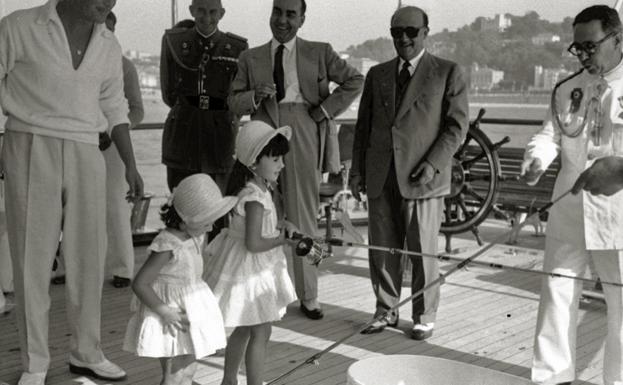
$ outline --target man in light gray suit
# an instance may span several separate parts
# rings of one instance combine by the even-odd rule
[[[420,8],[405,7],[396,11],[391,20],[391,33],[398,57],[371,68],[367,76],[360,104],[354,143],[351,188],[356,197],[361,189],[367,189],[369,208],[369,242],[374,245],[402,249],[405,245],[409,250],[433,254],[437,252],[437,235],[442,221],[443,199],[450,191],[452,157],[465,137],[468,127],[467,89],[462,73],[456,64],[429,54],[424,48],[424,41],[428,33],[428,17]],[[377,299],[375,317],[379,316],[399,302],[402,279],[401,259],[386,252],[370,251],[369,260],[372,285]],[[411,336],[419,341],[432,335],[439,298],[439,287],[435,286],[414,299],[412,313],[414,325]],[[410,257],[413,264],[411,292],[416,292],[439,276],[437,260]],[[395,326],[399,320],[397,310],[364,330],[364,334],[381,332],[386,326]]]
[[[363,83],[363,76],[341,58],[328,43],[306,41],[295,36],[305,20],[306,4],[304,0],[274,0],[270,21],[273,38],[267,44],[247,50],[240,55],[237,74],[232,84],[232,90],[228,101],[230,109],[238,115],[251,114],[251,119],[263,121],[274,127],[288,125],[292,127],[291,151],[285,156],[285,169],[282,175],[281,187],[285,217],[306,234],[313,234],[317,231],[320,173],[326,155],[324,149],[333,125],[333,119],[347,108],[359,94]],[[302,262],[302,258],[293,258],[294,279],[297,295],[301,301],[301,310],[308,318],[319,319],[324,316],[318,299],[317,278],[317,268]],[[336,82],[339,86],[330,93],[329,86],[330,82]]]

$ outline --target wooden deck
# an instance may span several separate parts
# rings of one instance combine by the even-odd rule
[[[348,365],[360,359],[376,355],[399,354],[429,355],[468,363],[524,377],[529,377],[540,277],[534,275],[472,267],[451,276],[442,287],[442,300],[433,337],[424,342],[413,341],[407,334],[411,326],[408,306],[402,309],[403,316],[398,329],[387,329],[383,333],[367,336],[357,334],[321,359],[318,366],[307,366],[281,383],[290,384],[345,384]],[[353,332],[372,316],[374,300],[368,275],[366,250],[336,248],[336,258],[321,264],[320,292],[326,316],[320,321],[310,321],[300,314],[295,303],[291,305],[283,321],[275,324],[266,359],[265,380],[274,378],[326,347],[336,340]],[[102,334],[103,347],[108,357],[126,369],[129,379],[118,384],[159,384],[160,370],[158,360],[139,358],[120,350],[129,315],[130,289],[116,289],[107,283],[104,288]],[[578,334],[578,380],[574,384],[602,384],[601,373],[604,335],[606,328],[605,305],[598,301],[582,301]],[[62,286],[51,286],[53,304],[50,313],[50,346],[52,357],[47,384],[101,384],[105,383],[71,375],[67,366],[68,339]],[[498,245],[482,258],[527,267],[541,268],[543,238],[531,237],[531,229],[523,229],[518,246]],[[0,382],[16,383],[20,372],[19,351],[13,314],[0,316]],[[214,355],[201,360],[195,379],[195,385],[220,384],[223,365],[223,355]],[[453,244],[459,254],[466,256],[478,249],[475,242],[466,235],[455,238]],[[508,229],[500,222],[487,221],[481,228],[484,241],[492,239]],[[145,259],[145,248],[136,248],[137,262]],[[403,296],[409,295],[409,288],[404,287]],[[243,370],[240,375],[241,384],[245,383]],[[444,241],[439,239],[440,252]],[[447,270],[449,264],[443,264],[442,269]]]

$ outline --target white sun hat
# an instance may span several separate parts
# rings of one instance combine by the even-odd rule
[[[227,196],[223,197],[219,188],[210,176],[206,174],[194,174],[183,179],[173,191],[172,204],[182,220],[190,227],[198,227],[211,224],[231,210],[237,202],[239,198],[232,196]]]
[[[285,126],[275,129],[262,121],[254,120],[245,123],[240,128],[236,138],[235,148],[236,158],[244,165],[249,167],[255,163],[257,157],[263,149],[276,135],[281,134],[289,141],[291,137],[291,127]]]

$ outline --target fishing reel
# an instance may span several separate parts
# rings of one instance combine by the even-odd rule
[[[314,266],[318,266],[323,260],[332,256],[332,254],[325,250],[320,243],[312,238],[299,233],[294,233],[291,235],[291,239],[299,241],[298,242],[295,247],[295,254],[300,257],[304,257],[307,263]]]

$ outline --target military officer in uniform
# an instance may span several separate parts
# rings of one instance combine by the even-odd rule
[[[194,28],[175,27],[166,31],[163,37],[160,68],[162,97],[164,101],[171,109],[164,126],[162,146],[162,160],[167,168],[167,183],[171,190],[185,177],[200,172],[209,174],[224,192],[229,173],[233,164],[234,142],[238,119],[228,108],[226,101],[231,83],[236,73],[239,54],[248,47],[246,39],[236,35],[219,31],[218,24],[225,12],[220,0],[193,0],[189,8],[194,21]]]
[[[582,70],[559,83],[553,90],[551,106],[543,127],[528,144],[522,169],[528,183],[535,183],[559,153],[562,159],[552,197],[558,197],[571,188],[582,173],[594,165],[623,156],[623,30],[617,10],[604,5],[588,7],[578,14],[573,23],[573,42],[568,49],[580,62]],[[594,195],[582,190],[579,194],[566,196],[550,210],[547,226],[547,233],[543,266],[544,271],[583,277],[589,261],[593,262],[596,272],[604,282],[623,283],[623,192],[612,192],[611,196]],[[539,384],[570,384],[575,379],[576,333],[578,318],[578,304],[582,286],[579,281],[545,276],[543,282],[537,320],[531,380]],[[603,385],[623,384],[623,289],[613,285],[603,285],[608,320],[603,363]]]

